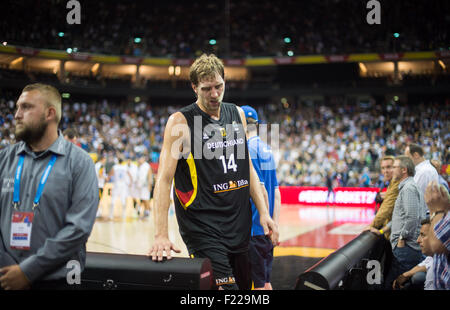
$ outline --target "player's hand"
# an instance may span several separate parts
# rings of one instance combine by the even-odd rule
[[[276,224],[268,214],[264,215],[266,216],[260,216],[260,222],[262,227],[263,227],[265,235],[269,235],[272,241],[272,244],[275,246],[279,245],[279,234],[278,227]]]
[[[21,269],[19,265],[13,265],[0,268],[0,283],[1,287],[5,290],[20,290],[27,289],[31,286],[29,281]]]
[[[155,241],[149,252],[149,256],[151,256],[153,261],[161,261],[163,260],[164,252],[165,252],[168,260],[172,259],[171,252],[172,251],[179,253],[182,251],[176,247],[169,239],[168,237],[163,237],[157,236],[156,238],[155,236]]]

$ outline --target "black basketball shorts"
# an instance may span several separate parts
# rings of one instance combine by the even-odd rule
[[[226,290],[247,290],[251,289],[251,279],[249,269],[249,265],[248,252],[234,253],[227,252],[226,250],[217,248],[209,248],[207,249],[197,251],[191,254],[191,258],[209,258],[211,262],[215,280],[216,286]]]

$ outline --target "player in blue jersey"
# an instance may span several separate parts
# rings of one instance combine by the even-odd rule
[[[271,148],[265,143],[261,139],[258,135],[256,125],[259,121],[257,113],[251,106],[242,106],[248,124],[247,128],[249,153],[254,167],[257,173],[261,183],[264,187],[266,202],[269,207],[269,213],[276,225],[278,225],[280,211],[281,201],[276,174],[276,169]],[[251,275],[254,289],[272,289],[270,282],[273,258],[273,245],[269,237],[264,235],[264,231],[259,222],[259,214],[252,200],[252,226],[250,243],[249,248],[249,257],[251,268]]]

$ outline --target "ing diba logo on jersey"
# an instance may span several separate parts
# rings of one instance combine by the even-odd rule
[[[235,190],[243,188],[249,185],[249,184],[248,180],[244,179],[243,179],[235,181],[231,180],[225,183],[214,184],[213,187],[214,193],[218,193],[223,192]]]
[[[216,285],[221,286],[219,285],[232,284],[236,283],[235,280],[236,279],[232,276],[228,276],[230,277],[225,277],[216,279]]]

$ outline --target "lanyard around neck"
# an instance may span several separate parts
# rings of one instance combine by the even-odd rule
[[[33,202],[33,210],[38,206],[46,183],[49,175],[53,167],[57,157],[57,155],[53,154],[41,178],[36,194],[35,198]],[[14,184],[13,205],[16,210],[20,203],[20,184],[24,161],[25,155],[21,154],[19,158],[18,164],[16,170]]]

